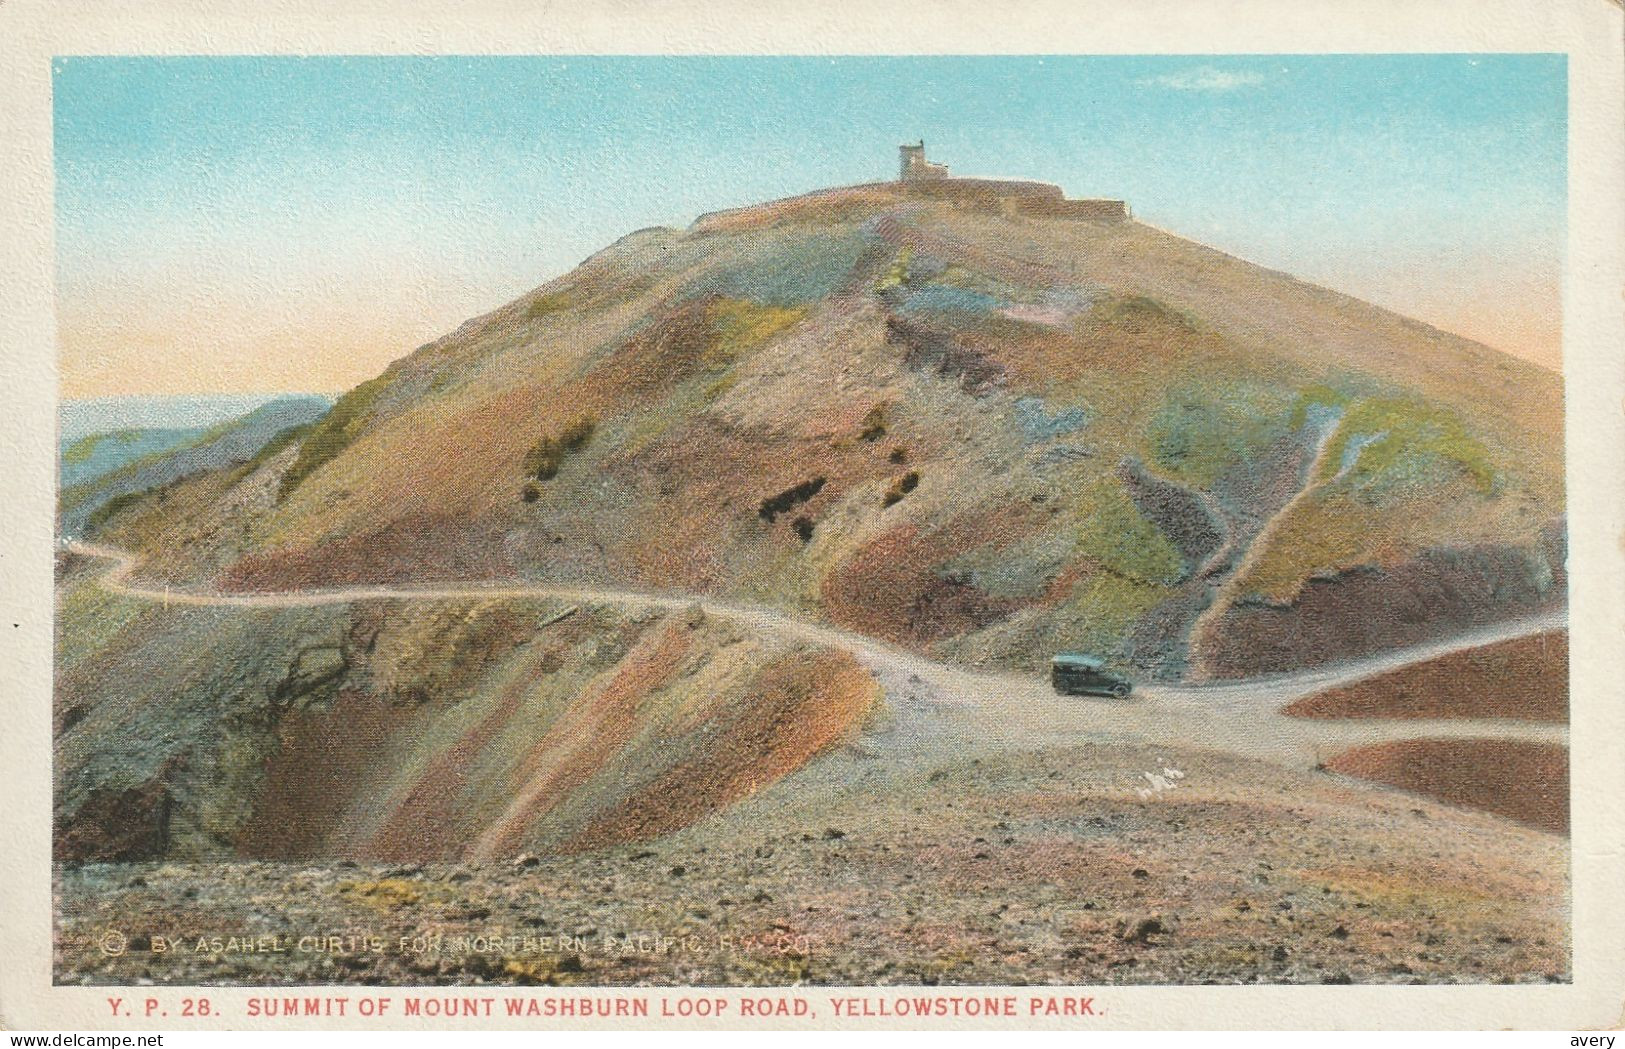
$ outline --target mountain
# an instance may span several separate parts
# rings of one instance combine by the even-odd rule
[[[764,983],[1437,982],[1483,971],[1520,982],[1569,979],[1562,456],[1558,376],[1475,344],[1124,218],[1003,184],[944,181],[925,191],[898,184],[838,189],[631,234],[564,276],[408,355],[331,405],[251,422],[64,492],[63,530],[118,550],[69,543],[56,558],[53,779],[60,982],[760,984]],[[372,928],[390,945],[424,934],[666,935],[800,947],[649,954],[291,956],[99,950],[108,912],[130,929],[261,929],[273,914],[316,929]],[[1057,695],[1039,671],[1056,649],[1091,649],[1135,682],[1127,700]],[[1479,683],[1440,698],[1438,681],[1466,665]],[[1163,679],[1239,678],[1245,683],[1210,689]]]
[[[316,427],[249,473],[195,479],[165,501],[134,500],[100,524],[103,537],[141,552],[155,578],[252,590],[460,578],[572,580],[738,597],[789,609],[955,661],[1033,669],[1059,648],[1085,648],[1159,676],[1226,676],[1289,669],[1434,637],[1563,603],[1562,393],[1558,375],[1469,341],[1134,221],[1074,217],[1026,208],[1010,183],[925,195],[901,182],[835,190],[702,217],[686,230],[646,229],[623,238],[566,275],[419,349],[344,396]]]
[[[65,437],[59,440],[58,453],[59,472],[58,481],[59,489],[66,489],[90,483],[139,459],[157,456],[193,442],[205,433],[204,429],[124,428],[93,432],[71,440]]]
[[[110,396],[63,400],[58,407],[58,490],[81,486],[141,459],[154,460],[166,452],[193,444],[211,430],[250,414],[279,397],[268,394],[182,394]]]
[[[243,414],[204,428],[123,429],[88,433],[60,448],[59,532],[65,536],[79,536],[128,506],[145,501],[162,505],[172,485],[225,469],[240,470],[279,438],[288,443],[328,411],[331,402],[316,395],[296,395],[274,398]],[[88,421],[82,418],[76,423],[83,427]]]
[[[92,435],[124,430],[203,430],[241,417],[284,395],[268,393],[252,394],[193,393],[189,394],[119,395],[64,399],[57,405],[59,439],[68,443]]]

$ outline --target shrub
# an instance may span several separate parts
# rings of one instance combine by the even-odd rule
[[[907,450],[905,446],[900,445],[893,448],[888,457],[889,462],[896,464],[903,464],[907,459]]]
[[[523,486],[521,494],[522,500],[526,503],[534,503],[539,499],[541,492],[541,486],[533,482],[528,482]]]
[[[556,476],[564,458],[564,449],[559,441],[552,437],[544,437],[527,453],[523,465],[524,472],[540,480],[549,480]]]
[[[920,480],[920,472],[911,470],[894,481],[883,498],[883,507],[889,507],[899,502],[917,487]]]
[[[539,481],[549,480],[556,476],[567,455],[583,448],[591,439],[596,429],[596,419],[590,415],[581,415],[571,422],[557,435],[544,436],[526,455],[523,461],[523,472]]]
[[[825,478],[820,476],[794,486],[762,501],[759,508],[759,516],[771,525],[778,515],[810,499],[822,489],[825,483]]]
[[[1199,327],[1190,315],[1153,298],[1133,295],[1128,297],[1112,298],[1099,303],[1091,311],[1096,322],[1109,325],[1128,335],[1154,335],[1193,334]]]
[[[807,516],[799,516],[792,521],[792,527],[800,540],[804,543],[810,542],[814,531],[814,523]]]
[[[882,404],[877,404],[868,411],[863,420],[859,438],[864,441],[871,442],[885,435],[887,431],[886,420],[886,406]]]
[[[586,445],[594,434],[596,427],[596,419],[590,415],[584,415],[578,417],[568,425],[559,438],[561,445],[568,451],[575,451]]]

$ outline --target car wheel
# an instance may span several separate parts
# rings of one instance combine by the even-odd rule
[[[1118,699],[1126,698],[1130,693],[1131,689],[1129,685],[1125,683],[1119,683],[1112,686],[1110,690],[1112,696]]]

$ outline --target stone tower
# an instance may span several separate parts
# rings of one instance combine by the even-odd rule
[[[926,159],[923,139],[916,144],[904,144],[900,146],[900,169],[899,180],[904,181],[912,181],[947,178],[948,174],[947,165],[930,163]]]

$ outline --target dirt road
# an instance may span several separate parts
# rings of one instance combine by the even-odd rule
[[[1567,744],[1566,725],[1499,719],[1416,720],[1412,719],[1325,720],[1288,718],[1279,712],[1292,701],[1317,691],[1462,650],[1564,627],[1567,613],[1558,611],[1460,634],[1456,637],[1321,668],[1254,679],[1195,685],[1144,685],[1127,701],[1056,695],[1041,675],[984,672],[947,665],[886,643],[767,607],[698,596],[543,583],[476,583],[419,587],[361,586],[268,593],[219,593],[151,586],[130,580],[137,563],[127,551],[74,540],[66,548],[77,554],[113,562],[100,582],[112,593],[171,606],[298,607],[368,601],[537,598],[663,610],[698,609],[749,630],[847,650],[866,665],[886,689],[891,718],[864,738],[863,747],[917,757],[1093,742],[1165,745],[1219,750],[1295,768],[1308,768],[1345,747],[1389,740],[1417,738],[1481,738]]]

